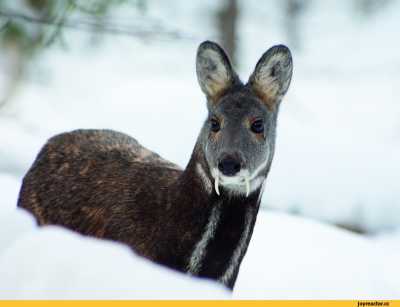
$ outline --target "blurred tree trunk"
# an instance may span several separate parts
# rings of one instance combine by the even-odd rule
[[[0,99],[0,110],[6,105],[9,100],[11,100],[16,93],[21,79],[22,79],[25,68],[25,58],[23,54],[20,49],[16,46],[8,46],[7,50],[3,51],[3,61],[5,58],[4,77],[5,81],[0,88],[1,92]]]
[[[368,17],[379,12],[382,9],[392,2],[392,0],[383,0],[379,1],[373,0],[355,0],[355,7],[356,11],[364,17]]]
[[[293,49],[301,49],[300,24],[300,18],[307,4],[307,1],[297,0],[286,0],[284,4],[285,6],[285,23],[288,41]]]
[[[220,43],[229,55],[234,65],[237,65],[237,56],[236,52],[237,50],[236,39],[237,31],[238,9],[237,0],[225,0],[223,5],[217,13],[217,23],[219,34]]]

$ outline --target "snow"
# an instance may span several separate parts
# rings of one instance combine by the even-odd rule
[[[389,254],[388,249],[393,242],[384,242],[379,239],[373,240],[314,221],[299,218],[280,213],[267,212],[259,215],[253,237],[247,254],[242,264],[240,273],[235,288],[234,297],[242,299],[392,299],[400,296],[400,285],[398,259],[400,252]]]
[[[2,290],[1,298],[40,299],[157,299],[221,299],[230,297],[228,291],[222,287],[211,282],[192,278],[154,264],[133,255],[131,251],[126,248],[115,243],[101,241],[82,237],[60,228],[48,226],[40,230],[33,231],[21,237],[4,252],[0,259],[0,271],[2,278],[0,286]]]
[[[400,297],[400,287],[398,259],[400,250],[391,250],[392,241],[398,234],[387,234],[383,239],[377,238],[370,239],[317,222],[272,211],[260,212],[248,252],[242,264],[241,269],[233,294],[215,282],[191,277],[171,270],[153,263],[132,253],[128,248],[118,243],[86,237],[56,226],[37,227],[30,214],[14,207],[19,183],[5,176],[0,176],[0,184],[9,186],[5,193],[9,202],[2,201],[0,216],[2,231],[0,238],[0,299],[205,299],[369,299],[390,299]]]

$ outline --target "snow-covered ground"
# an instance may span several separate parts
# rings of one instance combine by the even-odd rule
[[[245,258],[233,294],[215,282],[190,277],[152,263],[133,254],[128,248],[116,243],[84,237],[57,226],[37,227],[29,213],[15,208],[15,200],[19,187],[19,182],[7,176],[0,176],[0,184],[7,187],[6,195],[9,202],[1,201],[0,222],[2,233],[0,240],[0,299],[28,298],[43,299],[185,299],[313,299],[317,298],[326,299],[391,299],[400,297],[400,268],[398,264],[400,249],[393,250],[391,240],[400,240],[400,234],[385,236],[385,240],[371,240],[330,226],[280,213],[260,212],[248,253]]]
[[[395,36],[400,26],[400,1],[392,1],[384,8],[366,20],[351,13],[349,1],[313,1],[300,21],[301,49],[292,48],[295,68],[291,89],[281,108],[276,153],[263,200],[265,211],[260,213],[248,254],[245,258],[233,298],[399,298],[400,210],[400,107],[397,88],[400,77],[400,41]],[[216,37],[209,12],[216,1],[177,1],[182,10],[160,0],[149,2],[149,13],[194,34],[195,39],[177,41],[149,42],[123,37],[108,38],[100,47],[92,48],[86,45],[81,33],[65,32],[68,50],[61,50],[55,46],[46,51],[22,85],[16,99],[0,112],[0,297],[8,293],[9,297],[128,298],[159,297],[199,297],[222,298],[230,296],[213,283],[196,281],[134,257],[122,246],[80,237],[67,231],[52,227],[37,229],[28,215],[14,210],[21,179],[45,141],[55,133],[80,128],[109,128],[119,130],[136,137],[142,144],[184,167],[189,158],[199,130],[206,115],[205,100],[197,84],[194,67],[195,51],[201,40]],[[284,19],[278,5],[264,7],[254,0],[242,4],[239,31],[239,72],[243,79],[247,78],[261,54],[273,44],[284,43],[292,47],[285,36]],[[324,221],[353,225],[375,233],[375,237],[362,237],[313,221],[276,212],[270,208],[292,212]],[[0,90],[4,76],[0,69]]]
[[[247,254],[242,264],[234,295],[235,298],[246,299],[340,299],[366,299],[379,298],[384,299],[395,298],[400,295],[400,284],[398,259],[400,255],[400,250],[393,250],[392,244],[398,245],[400,238],[400,233],[388,234],[385,240],[371,239],[310,220],[291,216],[283,213],[263,212],[258,218],[254,234]]]

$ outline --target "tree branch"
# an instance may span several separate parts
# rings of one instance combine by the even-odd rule
[[[142,28],[138,30],[137,26],[129,25],[121,25],[105,20],[101,21],[93,19],[94,20],[86,19],[74,19],[70,18],[61,21],[57,21],[52,18],[40,18],[19,13],[7,10],[7,11],[0,9],[0,17],[7,19],[8,21],[17,20],[23,21],[29,23],[41,24],[51,26],[89,32],[95,32],[100,30],[106,34],[110,34],[130,36],[142,38],[174,39],[194,40],[195,38],[191,35],[185,34],[177,30],[168,30],[159,25],[149,29]]]

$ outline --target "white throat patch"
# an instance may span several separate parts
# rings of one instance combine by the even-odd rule
[[[208,222],[201,237],[200,241],[198,241],[191,255],[189,262],[187,266],[187,271],[189,274],[196,275],[199,271],[201,269],[202,263],[206,255],[207,250],[206,249],[209,242],[215,235],[218,224],[220,220],[221,212],[221,204],[219,201],[211,210],[211,214],[210,214]]]

